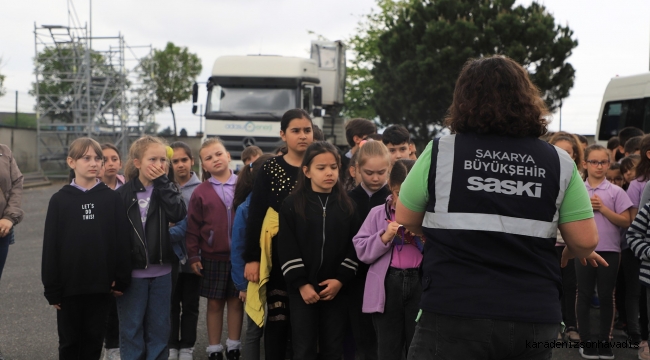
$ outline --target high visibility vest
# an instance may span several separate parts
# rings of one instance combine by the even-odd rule
[[[474,134],[456,134],[442,137],[434,141],[428,183],[429,198],[423,223],[426,240],[423,263],[423,292],[420,307],[426,311],[455,316],[496,319],[525,322],[558,323],[562,321],[560,302],[561,285],[560,268],[555,247],[560,207],[574,171],[574,162],[564,151],[538,139]]]

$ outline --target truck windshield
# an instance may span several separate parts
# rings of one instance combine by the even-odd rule
[[[289,109],[296,108],[296,89],[268,88],[234,88],[214,86],[209,95],[209,112],[226,112],[239,115],[270,114],[280,116]]]

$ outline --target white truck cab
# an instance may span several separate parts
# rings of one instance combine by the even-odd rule
[[[236,169],[242,166],[241,153],[248,146],[255,145],[261,148],[263,152],[270,153],[278,147],[283,145],[280,135],[280,123],[282,115],[289,109],[301,108],[313,115],[313,122],[329,135],[327,139],[337,144],[345,144],[342,119],[338,120],[336,116],[342,105],[345,82],[345,48],[341,42],[312,42],[312,59],[277,56],[223,56],[216,59],[207,85],[208,95],[206,110],[205,137],[219,136],[232,157],[231,168]],[[324,125],[324,117],[328,119],[328,123]]]

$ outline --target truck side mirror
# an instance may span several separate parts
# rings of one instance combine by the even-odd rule
[[[313,104],[315,107],[319,107],[322,106],[322,87],[318,86],[315,86],[313,89]]]
[[[316,109],[313,109],[313,117],[322,117],[324,113],[323,109],[318,108],[314,108]]]
[[[197,108],[196,104],[198,99],[198,85],[196,82],[193,84],[192,91],[192,104],[193,102],[192,113],[195,114],[196,114]]]

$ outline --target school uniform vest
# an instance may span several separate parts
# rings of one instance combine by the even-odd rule
[[[423,263],[423,292],[420,307],[426,311],[455,316],[541,323],[558,323],[562,321],[560,303],[561,283],[559,262],[556,256],[555,245],[560,206],[574,171],[574,163],[564,151],[536,138],[515,138],[491,135],[459,134],[441,137],[433,143],[428,185],[429,198],[423,223],[426,240]]]

